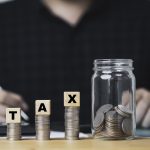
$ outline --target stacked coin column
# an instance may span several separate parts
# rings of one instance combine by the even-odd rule
[[[15,140],[20,140],[21,138],[21,109],[19,108],[6,108],[6,115],[7,131],[7,139],[10,140],[17,141]]]
[[[64,118],[65,120],[65,139],[70,140],[78,140],[79,138],[79,133],[80,129],[78,128],[80,128],[79,123],[79,119],[80,103],[80,92],[64,92],[64,98],[65,114]]]
[[[39,140],[49,140],[50,138],[50,105],[51,103],[50,102],[52,101],[48,100],[36,100],[35,105],[35,121],[36,135],[36,139]]]

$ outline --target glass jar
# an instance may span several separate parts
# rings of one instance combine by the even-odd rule
[[[135,118],[135,89],[136,91],[135,84],[135,77],[132,71],[133,69],[133,61],[129,59],[98,59],[94,61],[94,74],[92,77],[92,133],[94,138],[113,139],[133,139],[135,134],[136,123]]]

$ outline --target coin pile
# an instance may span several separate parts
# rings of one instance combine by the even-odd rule
[[[122,128],[121,124],[123,119],[124,118],[119,115],[118,114],[116,111],[110,111],[106,113],[105,126],[107,134],[107,136],[110,136],[119,137],[123,135],[122,130]]]
[[[65,138],[68,140],[75,140],[79,139],[79,107],[65,107],[65,117],[64,115],[65,119]]]
[[[8,123],[7,126],[7,139],[10,140],[17,141],[15,140],[20,140],[21,138],[21,124],[19,123]]]
[[[39,140],[49,140],[50,138],[50,116],[48,115],[36,115],[35,117],[35,121],[36,135],[36,139]]]
[[[118,138],[130,136],[132,135],[133,126],[132,125],[132,112],[128,110],[128,108],[122,105],[119,105],[115,107],[112,106],[114,105],[109,104],[105,104],[107,105],[104,105],[97,110],[95,117],[93,121],[94,137],[97,138],[101,137],[112,138]]]

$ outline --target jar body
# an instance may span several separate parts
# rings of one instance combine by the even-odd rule
[[[94,137],[94,138],[113,139],[129,139],[134,138],[136,125],[135,116],[135,78],[130,65],[129,62],[132,63],[132,61],[131,60],[118,60],[114,59],[116,60],[96,60],[95,63],[95,71],[93,76],[92,77],[92,133]],[[103,63],[100,62],[102,61]],[[112,63],[115,62],[114,64]],[[100,65],[98,64],[101,63]]]

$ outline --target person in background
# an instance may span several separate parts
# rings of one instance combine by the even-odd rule
[[[0,84],[4,89],[1,88],[0,93],[0,122],[5,122],[5,107],[20,107],[25,111],[30,111],[33,117],[34,99],[42,99],[50,97],[53,101],[53,106],[54,121],[62,121],[63,119],[63,91],[68,90],[81,91],[81,122],[86,123],[90,123],[90,80],[92,72],[92,64],[94,59],[99,58],[130,58],[134,60],[135,72],[137,80],[136,103],[137,101],[136,114],[137,124],[146,128],[150,127],[150,66],[149,51],[150,47],[149,43],[150,39],[150,1],[146,0],[129,0],[125,1],[117,0],[40,0],[14,0],[0,5]]]

